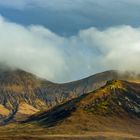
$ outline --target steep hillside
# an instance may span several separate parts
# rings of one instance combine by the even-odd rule
[[[24,103],[24,105],[29,107],[30,109],[28,114],[23,114],[24,118],[25,118],[32,114],[45,109],[46,110],[55,106],[56,105],[61,104],[67,101],[80,96],[81,95],[85,93],[93,91],[105,85],[106,81],[114,79],[136,80],[140,80],[139,76],[134,77],[131,73],[127,73],[119,74],[115,71],[108,71],[94,75],[90,77],[77,81],[64,84],[58,84],[39,78],[36,76],[30,73],[20,70],[0,69],[0,106],[3,107],[1,112],[4,111],[0,115],[1,116],[0,123],[3,124],[7,123],[12,120],[17,120],[20,111],[24,107],[20,107],[21,103]],[[32,109],[37,111],[32,112]]]
[[[48,130],[50,130],[54,133],[83,133],[87,131],[117,131],[134,132],[138,134],[139,133],[140,123],[140,84],[136,83],[124,82],[126,81],[112,80],[114,81],[109,81],[105,86],[95,91],[72,100],[64,104],[58,106],[48,111],[34,115],[27,120],[26,119],[26,123],[30,123],[37,124],[47,127],[51,127],[53,128]]]
[[[0,73],[0,104],[4,105],[5,106],[9,109],[13,109],[14,107],[14,106],[18,105],[20,101],[24,100],[30,104],[35,105],[37,107],[41,106],[40,105],[39,101],[37,100],[36,99],[34,91],[37,88],[41,86],[41,79],[39,79],[33,75],[20,70],[15,70],[17,71],[5,71]]]
[[[15,120],[17,121],[21,121],[27,119],[28,116],[29,118],[29,116],[34,114],[40,111],[34,107],[33,106],[28,104],[25,102],[21,102],[19,105],[17,112],[15,115]]]

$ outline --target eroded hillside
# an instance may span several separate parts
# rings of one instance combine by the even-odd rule
[[[7,124],[8,122],[15,121],[23,120],[32,115],[40,111],[47,110],[57,105],[61,104],[74,98],[76,98],[82,95],[95,90],[105,85],[108,80],[117,79],[137,80],[140,79],[139,76],[135,78],[130,73],[126,73],[120,74],[118,72],[114,71],[108,71],[94,75],[90,77],[77,81],[64,84],[59,84],[53,83],[44,79],[39,78],[36,76],[30,73],[20,70],[11,70],[8,69],[4,70],[0,70],[0,107],[1,105],[0,112],[0,124]]]
[[[121,131],[134,133],[132,132],[139,133],[137,130],[139,130],[140,126],[140,84],[136,83],[124,82],[126,81],[112,80],[114,81],[109,81],[105,86],[93,92],[84,95],[78,98],[72,100],[66,103],[56,107],[48,111],[34,115],[27,120],[26,123],[30,123],[37,124],[50,128],[49,127],[53,128],[50,130],[54,133],[82,133],[96,131]]]

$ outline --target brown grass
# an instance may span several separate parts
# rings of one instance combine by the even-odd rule
[[[7,115],[11,112],[9,110],[2,105],[0,103],[0,114],[3,116],[9,116]]]

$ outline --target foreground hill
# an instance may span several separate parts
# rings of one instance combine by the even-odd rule
[[[107,71],[102,73],[96,74],[87,78],[77,81],[64,84],[59,84],[53,83],[44,79],[39,78],[36,76],[30,73],[20,70],[0,69],[0,124],[5,124],[9,122],[10,121],[18,121],[26,118],[42,110],[47,110],[52,107],[59,104],[63,103],[74,98],[78,97],[83,94],[86,93],[93,91],[103,86],[109,80],[115,79],[132,80],[138,81],[140,79],[139,75],[135,76],[131,73],[119,73],[116,71]]]
[[[95,132],[99,131],[100,132],[113,131],[129,133],[135,134],[139,135],[140,123],[140,84],[136,83],[124,82],[126,81],[112,80],[114,81],[107,82],[107,84],[103,87],[95,91],[72,100],[67,102],[67,103],[60,105],[48,111],[34,115],[24,122],[29,123],[30,123],[41,126],[48,127],[48,131],[52,132],[54,135],[55,133],[62,134],[81,134],[89,132]]]
[[[4,140],[16,140],[20,139],[23,140],[27,139],[40,140],[46,140],[44,139],[51,140],[60,139],[65,140],[63,139],[72,140],[89,140],[93,139],[100,140],[104,139],[109,140],[140,140],[140,135],[139,131],[140,127],[140,84],[117,80],[113,80],[106,83],[106,85],[97,90],[84,95],[52,108],[47,111],[39,112],[31,116],[24,121],[20,120],[17,122],[8,123],[8,124],[4,126],[0,126],[0,139]],[[31,109],[32,111],[36,111],[36,110],[24,103],[20,105],[21,112],[19,110],[16,116],[23,111],[27,113],[26,107]]]

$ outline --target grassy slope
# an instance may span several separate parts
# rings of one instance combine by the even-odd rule
[[[53,133],[72,134],[79,134],[83,133],[83,134],[91,132],[102,131],[112,131],[123,132],[128,133],[139,134],[140,125],[139,112],[135,112],[136,110],[131,111],[131,107],[133,106],[134,107],[136,102],[139,106],[140,102],[139,98],[134,99],[140,95],[140,85],[126,82],[118,81],[114,81],[110,83],[109,83],[104,87],[100,89],[95,92],[88,94],[80,98],[81,99],[74,100],[58,108],[56,114],[51,113],[46,116],[49,116],[50,114],[50,118],[41,118],[41,116],[34,121],[39,121],[41,125],[48,125],[46,124],[52,125],[56,125],[48,130],[50,130],[49,132],[53,134]],[[55,118],[57,113],[57,117],[61,119],[57,121],[58,122],[53,121],[53,117]],[[68,112],[69,115],[67,116],[64,115]],[[134,100],[136,101],[135,103]],[[67,111],[69,110],[70,112]]]
[[[66,103],[56,107],[47,112],[40,113],[30,118],[27,123],[19,124],[10,124],[4,127],[0,127],[0,136],[2,137],[6,135],[10,137],[17,135],[21,137],[24,136],[34,136],[55,135],[66,135],[64,134],[71,135],[93,135],[98,132],[111,133],[118,133],[118,135],[122,133],[125,134],[139,135],[140,123],[139,112],[134,112],[137,110],[130,111],[131,107],[136,105],[140,102],[139,98],[140,92],[140,85],[132,83],[121,81],[111,81],[113,82],[108,82],[106,86],[96,91],[80,97],[70,101]]]
[[[19,107],[20,103],[24,102],[30,106],[38,110],[45,110],[61,103],[63,103],[73,98],[75,98],[79,96],[84,93],[97,89],[102,86],[106,83],[106,81],[113,79],[132,79],[133,81],[133,76],[130,75],[132,74],[127,73],[119,74],[115,71],[108,71],[94,75],[84,79],[77,81],[69,83],[63,84],[56,84],[39,78],[34,75],[31,74],[21,70],[8,70],[6,71],[0,71],[0,105],[4,107],[5,108],[0,108],[1,112],[2,112],[6,111],[3,109],[7,109],[10,113],[14,111],[19,111]],[[135,80],[140,78],[136,76],[137,78]],[[6,115],[2,114],[0,114],[4,116]]]

